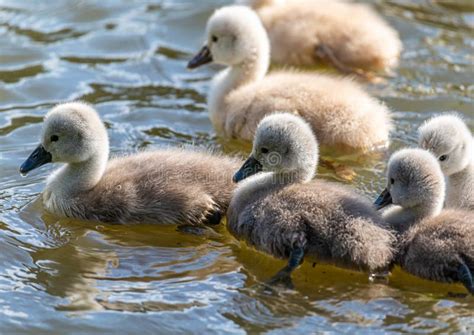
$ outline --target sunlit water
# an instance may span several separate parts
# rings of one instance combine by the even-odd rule
[[[206,68],[191,73],[185,69],[186,62],[202,41],[205,22],[211,11],[226,1],[49,1],[3,0],[0,6],[0,334],[83,333],[124,334],[256,332],[285,333],[341,332],[350,333],[393,333],[474,332],[474,298],[451,298],[450,292],[463,292],[462,286],[438,284],[417,279],[396,269],[387,283],[369,283],[366,275],[324,266],[305,264],[295,272],[295,291],[268,294],[258,284],[269,278],[284,263],[256,252],[235,241],[222,225],[210,236],[195,236],[175,231],[176,227],[154,225],[132,226],[113,226],[59,219],[45,212],[36,199],[52,166],[43,168],[22,179],[17,168],[37,143],[43,116],[51,106],[65,100],[82,99],[94,104],[107,124],[114,154],[171,145],[194,144],[245,156],[250,147],[216,138],[204,106],[210,77],[216,69]],[[405,48],[398,75],[385,83],[368,88],[393,110],[396,126],[390,151],[415,144],[416,129],[424,119],[439,112],[452,110],[462,114],[474,129],[474,36],[474,6],[472,1],[379,1],[375,5],[401,33]],[[351,183],[372,198],[382,188],[386,156],[366,159],[355,156],[332,158],[329,152],[320,171],[321,177]]]

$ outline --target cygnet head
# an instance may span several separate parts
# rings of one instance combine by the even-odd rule
[[[448,176],[459,172],[464,169],[472,162],[474,155],[474,141],[471,133],[466,125],[460,117],[452,114],[448,114],[432,118],[424,123],[419,129],[419,145],[420,147],[433,153],[439,161],[443,173]]]
[[[270,47],[268,38],[265,29],[256,13],[251,9],[245,6],[226,6],[215,11],[208,21],[206,29],[207,35],[207,41],[205,46],[193,58],[188,64],[189,69],[195,68],[210,62],[230,66],[238,66],[246,63],[251,64],[260,63],[261,67],[267,69],[270,55]]]
[[[107,160],[109,147],[107,133],[104,125],[95,110],[87,104],[80,102],[72,102],[58,105],[48,112],[44,120],[42,131],[40,144],[20,167],[20,173],[25,174],[32,170],[50,162],[79,163],[87,161],[91,159]]]
[[[375,205],[380,209],[388,205],[393,204],[400,206],[405,209],[414,209],[416,208],[429,209],[432,214],[436,214],[442,209],[445,193],[445,184],[443,175],[439,165],[435,157],[427,151],[420,149],[402,149],[392,155],[388,163],[387,182],[387,187],[376,201]]]
[[[277,113],[265,117],[258,125],[254,139],[252,152],[250,156],[241,168],[234,176],[234,182],[238,182],[260,171],[269,172],[273,172],[280,175],[289,175],[293,181],[307,182],[313,178],[318,162],[319,152],[317,140],[310,126],[301,117],[287,113]]]

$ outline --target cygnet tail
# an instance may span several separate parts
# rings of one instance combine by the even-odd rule
[[[351,249],[352,261],[360,266],[360,268],[373,272],[386,270],[390,267],[393,261],[395,253],[395,249],[394,248],[396,239],[390,231],[379,226],[371,220],[364,218],[352,218],[350,224],[350,226],[353,231],[351,245]]]

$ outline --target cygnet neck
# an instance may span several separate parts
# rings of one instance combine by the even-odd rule
[[[230,71],[228,77],[233,79],[233,86],[236,88],[249,83],[257,81],[263,79],[267,72],[269,67],[269,62],[270,58],[269,51],[269,47],[263,45],[258,47],[254,47],[249,54],[249,55],[242,63],[230,67]]]
[[[219,130],[223,130],[225,119],[222,111],[226,111],[225,100],[229,93],[238,88],[244,85],[259,81],[263,79],[268,71],[270,59],[269,43],[267,39],[262,45],[254,47],[247,58],[241,63],[230,66],[216,75],[212,82],[208,99],[208,106],[210,117],[214,125]]]
[[[426,218],[434,217],[440,214],[443,208],[444,202],[444,196],[435,198],[434,196],[431,201],[427,201],[416,206],[408,209],[404,209],[405,212],[409,213],[413,220],[408,227]]]
[[[106,150],[103,149],[90,157],[89,159],[81,162],[73,163],[68,163],[64,166],[56,173],[48,184],[48,186],[52,192],[59,191],[64,195],[71,195],[80,192],[88,191],[96,186],[102,178],[106,169],[108,160],[108,145]]]
[[[451,174],[451,175],[447,176],[451,179],[451,178],[461,180],[463,180],[466,176],[471,174],[474,170],[474,153],[470,158],[466,165],[459,171]]]
[[[310,181],[314,176],[315,168],[311,169],[312,170],[300,168],[295,170],[285,171],[274,172],[274,179],[278,184],[285,185],[297,183],[306,183]]]

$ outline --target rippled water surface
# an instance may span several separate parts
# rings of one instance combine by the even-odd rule
[[[169,145],[195,144],[242,155],[246,155],[250,147],[217,138],[209,122],[205,107],[205,96],[214,67],[192,72],[185,70],[186,61],[201,44],[205,22],[211,11],[226,1],[135,1],[1,0],[0,8],[0,334],[99,333],[103,334],[212,333],[310,333],[318,331],[349,333],[393,333],[474,332],[474,298],[451,298],[450,292],[463,292],[462,286],[438,284],[420,280],[395,269],[389,283],[369,283],[366,275],[328,267],[305,264],[295,272],[295,292],[263,293],[258,284],[270,277],[283,263],[240,245],[221,226],[210,236],[195,236],[178,232],[174,226],[113,226],[59,219],[45,212],[36,199],[52,166],[43,168],[22,179],[17,168],[37,143],[42,117],[52,105],[65,100],[82,99],[94,104],[107,124],[114,154]],[[400,31],[405,48],[397,76],[385,83],[369,87],[371,92],[386,102],[393,111],[397,126],[390,151],[415,143],[416,129],[424,119],[439,112],[450,110],[460,112],[474,129],[474,36],[474,6],[472,1],[397,1],[377,1],[374,6]],[[343,155],[335,160],[327,154],[320,172],[322,177],[354,184],[372,198],[381,188],[386,157],[365,159]]]

